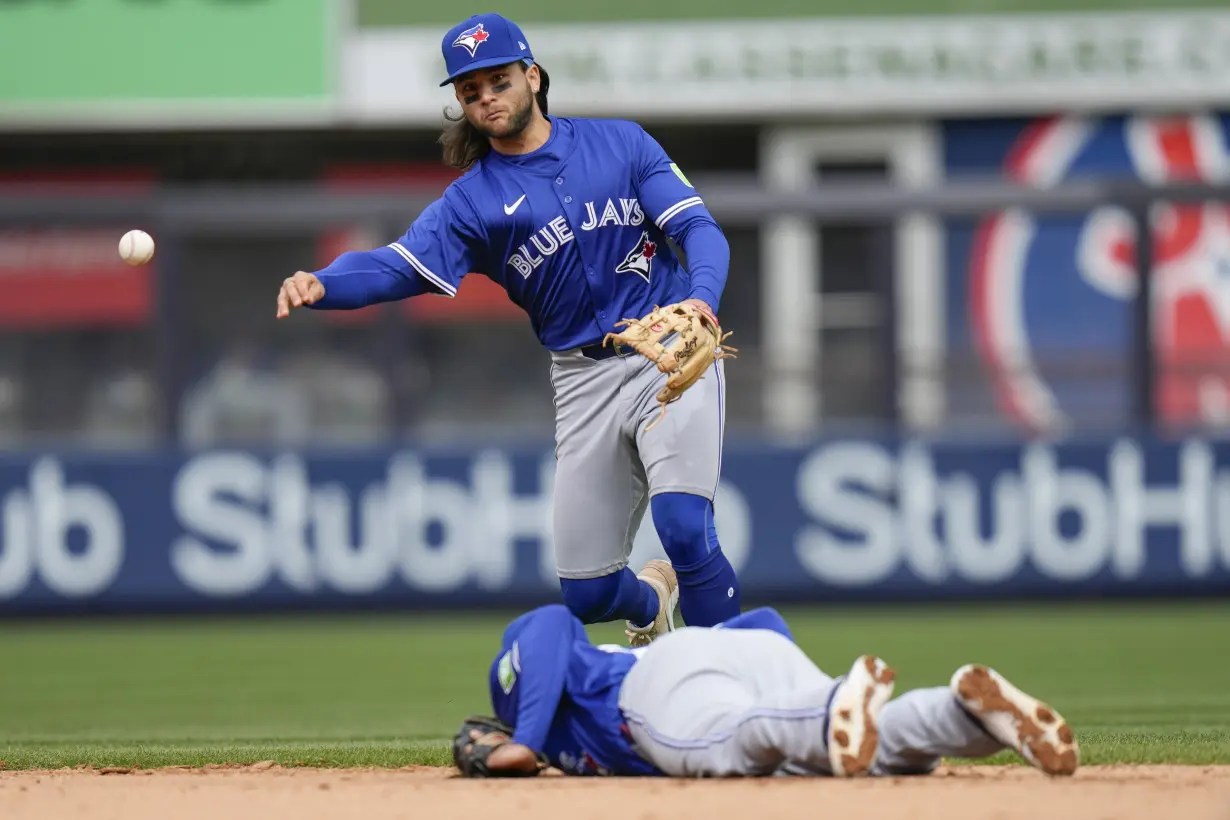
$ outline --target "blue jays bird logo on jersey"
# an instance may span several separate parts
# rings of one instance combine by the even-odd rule
[[[453,43],[453,47],[462,47],[466,49],[473,58],[479,46],[488,39],[490,35],[485,29],[484,24],[480,23],[475,26],[465,30],[460,33]]]
[[[635,246],[627,255],[624,260],[616,269],[616,273],[634,273],[640,276],[647,282],[649,281],[654,257],[657,251],[657,243],[650,239],[648,231],[644,230]]]

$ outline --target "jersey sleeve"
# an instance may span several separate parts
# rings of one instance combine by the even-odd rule
[[[459,195],[447,195],[428,206],[413,223],[402,237],[387,246],[402,259],[408,270],[420,278],[424,293],[431,290],[454,298],[462,278],[468,273],[481,268],[482,227]]]
[[[338,256],[325,268],[314,273],[325,289],[324,297],[307,306],[314,310],[346,310],[360,308],[383,302],[394,301],[426,292],[421,279],[409,270],[403,258],[387,247],[366,251],[348,251]]]
[[[713,628],[756,630],[770,630],[782,635],[793,642],[794,638],[785,620],[778,611],[770,607],[761,607],[732,617],[714,626]]]
[[[634,147],[639,199],[644,211],[663,232],[669,234],[668,227],[679,215],[697,207],[704,209],[703,201],[694,187],[657,141],[641,128],[637,127],[638,139]]]
[[[564,605],[554,604],[541,607],[516,619],[504,633],[501,654],[494,664],[490,681],[493,705],[496,715],[514,727],[513,741],[542,753],[552,723],[564,693],[565,681],[574,641],[586,640],[583,626]]]
[[[467,273],[478,269],[482,249],[481,228],[464,219],[465,209],[449,203],[447,195],[424,210],[400,239],[386,246],[366,251],[352,251],[341,254],[316,275],[325,290],[324,297],[309,307],[319,310],[343,310],[359,308],[427,293],[440,293],[454,298],[461,280]]]
[[[675,240],[683,249],[691,282],[689,297],[703,300],[716,314],[726,284],[730,259],[729,243],[692,184],[654,138],[637,125],[639,140],[639,157],[636,164],[638,194],[642,208],[664,234]]]

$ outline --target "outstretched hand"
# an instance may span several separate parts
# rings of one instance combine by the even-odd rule
[[[292,276],[284,280],[277,298],[277,309],[276,318],[281,319],[289,316],[292,309],[316,303],[325,296],[325,289],[323,285],[315,275],[309,272],[299,271]]]

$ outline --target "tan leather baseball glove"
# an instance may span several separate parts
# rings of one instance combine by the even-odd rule
[[[646,429],[651,429],[665,414],[667,405],[676,401],[702,377],[716,359],[733,358],[738,349],[722,344],[731,333],[723,333],[716,317],[692,304],[682,302],[656,308],[653,312],[639,319],[625,319],[616,324],[620,331],[607,334],[603,341],[604,346],[610,341],[629,346],[656,364],[659,371],[667,375],[666,383],[656,396],[662,412]]]

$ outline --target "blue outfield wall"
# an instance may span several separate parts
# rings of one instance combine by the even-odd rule
[[[525,606],[559,599],[550,540],[551,448],[481,449],[278,453],[230,450],[193,453],[12,455],[0,458],[0,614],[37,613]],[[736,443],[728,447],[717,509],[718,531],[742,578],[747,599],[780,601],[936,600],[1000,597],[1216,595],[1230,593],[1230,442],[1195,440],[1169,443],[1123,439],[1057,444],[934,444],[867,439],[831,440],[795,449]],[[647,517],[632,555],[633,565],[662,552]]]

